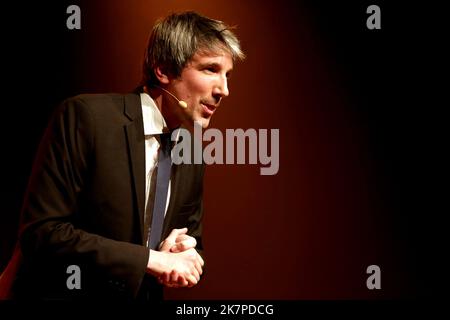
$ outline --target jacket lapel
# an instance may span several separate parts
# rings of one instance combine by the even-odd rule
[[[143,243],[144,225],[145,190],[145,141],[140,96],[139,94],[133,93],[134,94],[129,94],[124,97],[124,114],[132,121],[125,125],[125,132],[128,145],[128,150],[130,162],[130,167],[134,190],[135,202],[137,205],[137,216],[135,217],[139,222],[140,242]]]
[[[128,143],[131,175],[133,179],[133,184],[135,199],[137,206],[137,218],[139,222],[140,242],[145,245],[144,242],[145,237],[144,228],[145,202],[145,148],[145,141],[141,103],[139,92],[135,92],[124,97],[124,115],[132,121],[125,125],[125,130],[126,138]],[[177,201],[179,201],[176,196],[180,193],[179,178],[180,171],[178,167],[184,165],[172,165],[170,187],[171,189],[169,203],[164,221],[162,233],[162,240],[169,234],[170,221],[172,221]]]

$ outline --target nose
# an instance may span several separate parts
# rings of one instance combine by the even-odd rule
[[[229,96],[229,91],[228,87],[227,78],[226,76],[222,76],[218,81],[217,85],[215,86],[214,91],[213,93],[216,97],[221,98]]]

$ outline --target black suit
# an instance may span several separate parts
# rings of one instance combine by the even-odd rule
[[[147,297],[154,294],[159,295],[157,284],[145,274],[150,251],[142,244],[145,237],[143,226],[145,197],[145,145],[140,94],[134,93],[126,95],[82,95],[66,100],[56,112],[40,146],[38,156],[34,165],[23,208],[20,232],[20,244],[23,260],[13,282],[12,293],[17,297],[43,298],[100,297]],[[170,201],[164,224],[162,239],[174,228],[189,227],[188,233],[197,239],[198,249],[202,249],[201,236],[202,196],[204,165],[173,165]],[[67,275],[66,270],[69,265],[78,265],[81,270],[81,290],[68,290],[66,284]]]

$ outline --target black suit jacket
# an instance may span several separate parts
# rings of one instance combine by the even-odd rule
[[[145,196],[145,145],[140,97],[138,93],[124,95],[112,94],[82,95],[66,100],[56,112],[42,140],[32,172],[23,207],[20,231],[20,246],[22,257],[17,272],[10,272],[13,288],[8,292],[17,298],[66,298],[143,297],[147,299],[155,296],[159,297],[158,285],[145,273],[150,251],[142,243],[145,236],[143,227]],[[173,165],[170,200],[164,223],[162,239],[174,228],[188,227],[188,233],[197,239],[198,249],[202,250],[201,233],[203,176],[204,165]],[[66,272],[69,265],[78,265],[81,271],[81,289],[68,290],[66,283],[70,275]]]

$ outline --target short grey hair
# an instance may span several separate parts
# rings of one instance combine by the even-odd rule
[[[231,54],[233,61],[245,59],[245,55],[241,49],[239,41],[234,33],[231,31],[233,28],[218,20],[211,19],[194,12],[190,11],[177,14],[172,14],[161,20],[156,23],[151,33],[145,55],[143,70],[143,85],[151,86],[158,85],[159,82],[154,73],[155,67],[161,67],[164,72],[173,77],[179,77],[183,69],[198,50],[210,50],[215,51],[219,49],[225,49]]]

